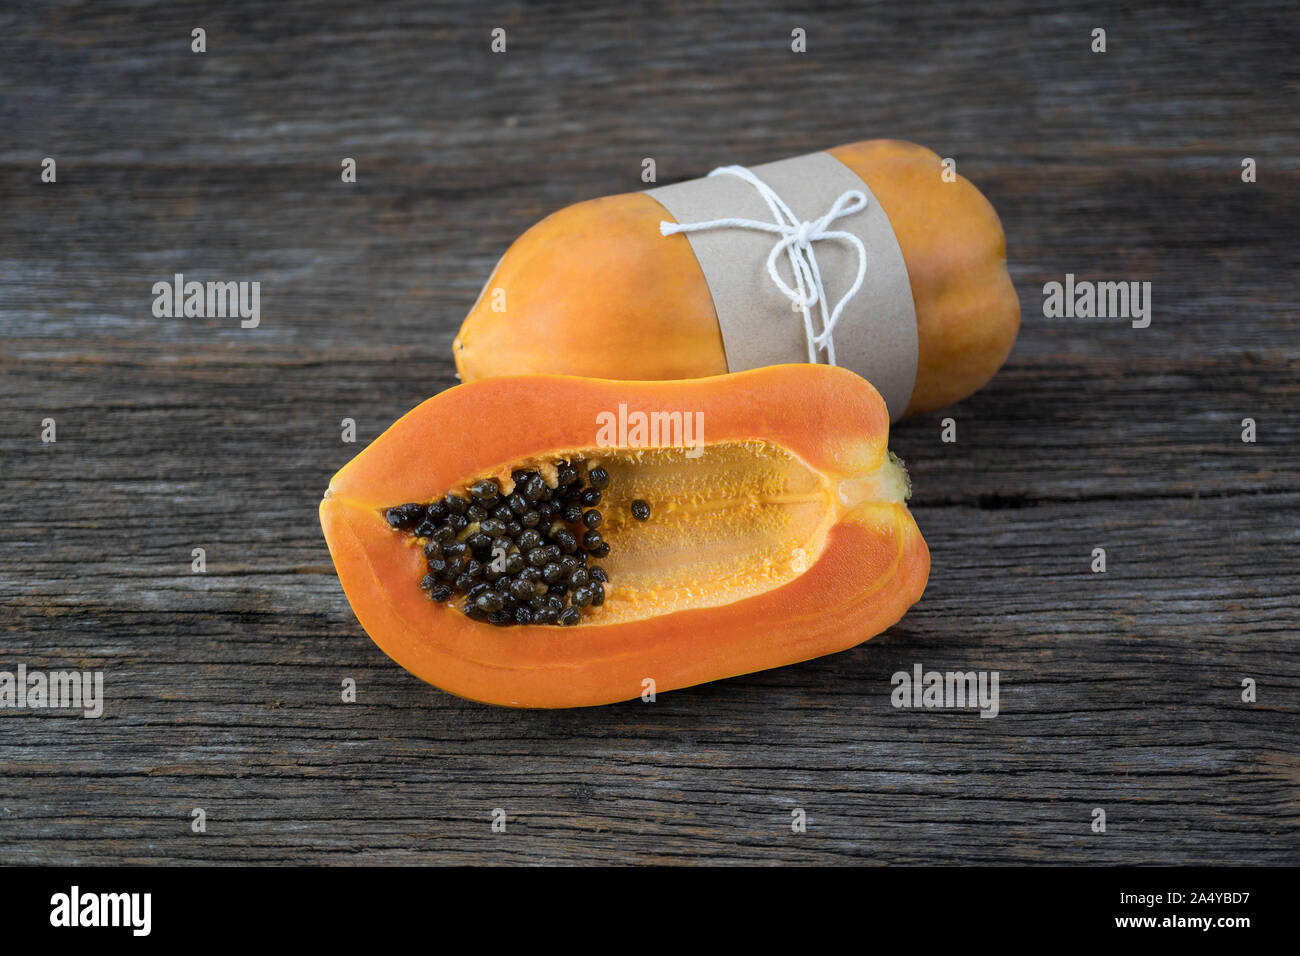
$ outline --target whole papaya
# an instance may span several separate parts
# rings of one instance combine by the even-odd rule
[[[729,372],[712,294],[686,236],[661,236],[658,224],[673,217],[647,193],[629,193],[589,200],[562,209],[528,229],[504,254],[463,324],[453,346],[456,364],[463,382],[501,375],[547,373],[636,380],[687,379]],[[917,372],[906,415],[923,413],[960,400],[983,386],[1006,360],[1019,328],[1019,301],[1006,268],[1004,233],[994,208],[974,186],[960,176],[944,176],[940,157],[922,146],[894,140],[870,140],[828,150],[866,183],[888,216],[907,268],[917,324]]]

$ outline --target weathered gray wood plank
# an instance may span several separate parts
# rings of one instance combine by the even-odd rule
[[[803,15],[734,2],[652,16],[589,5],[245,5],[206,14],[123,3],[18,6],[0,16],[0,498],[0,667],[103,669],[108,701],[100,721],[41,711],[0,711],[0,863],[908,862],[1293,863],[1300,861],[1300,650],[1297,646],[1300,336],[1294,14],[1284,2],[1079,12],[1065,5],[827,5]],[[956,159],[1002,213],[1025,322],[1010,363],[987,389],[959,406],[897,427],[891,443],[908,462],[934,569],[925,597],[889,634],[831,658],[612,707],[568,712],[511,712],[454,699],[404,673],[364,637],[337,585],[314,513],[329,476],[360,448],[340,443],[339,420],[354,417],[363,444],[419,400],[454,383],[449,342],[492,265],[513,236],[552,209],[588,196],[638,188],[641,157],[654,155],[663,181],[875,135],[914,139]],[[1153,325],[1043,319],[1041,285],[1066,274],[1153,282]],[[263,282],[263,323],[153,318],[151,284],[175,273]],[[890,675],[924,668],[999,671],[1000,716],[892,708]],[[506,26],[511,52],[490,56],[487,31]],[[209,29],[209,54],[187,52],[193,25]],[[337,181],[342,156],[359,158],[357,186]],[[39,184],[39,159],[58,159],[58,186]],[[1095,25],[1108,28],[1110,53],[1086,52]],[[793,26],[809,31],[809,54],[788,52]],[[1258,159],[1259,182],[1240,182],[1241,157]],[[189,573],[192,547],[207,549],[208,573]],[[808,811],[809,833],[789,832],[793,807]],[[208,833],[189,832],[192,808],[208,810]],[[38,441],[45,416],[59,422],[56,445]],[[339,702],[344,677],[358,681],[359,703]],[[1108,572],[1090,572],[1092,548],[1107,548]],[[490,832],[493,808],[510,813],[506,835]],[[958,442],[940,442],[940,419],[956,419]],[[1239,440],[1243,417],[1258,420],[1258,442]],[[1258,681],[1258,703],[1240,701],[1242,678]],[[1090,832],[1094,807],[1107,811],[1107,833]]]

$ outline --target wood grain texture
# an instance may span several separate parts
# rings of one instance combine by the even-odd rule
[[[115,2],[6,5],[0,21],[0,623],[0,667],[103,669],[108,703],[100,721],[49,711],[0,711],[0,862],[619,863],[1300,863],[1300,650],[1297,646],[1300,332],[1300,127],[1294,5],[1278,1],[1079,11],[1072,4],[822,4],[809,14],[736,2],[643,11],[578,4],[233,4],[216,11]],[[915,480],[914,512],[933,553],[925,598],[889,634],[831,658],[607,708],[523,713],[463,702],[420,683],[387,660],[357,626],[335,578],[314,513],[330,475],[361,447],[339,442],[340,419],[354,417],[363,444],[418,401],[454,383],[449,342],[498,255],[532,221],[581,198],[638,188],[642,157],[656,158],[661,183],[875,135],[912,139],[954,158],[1002,214],[1025,321],[1010,362],[988,388],[955,408],[900,425],[891,439]],[[1041,284],[1065,275],[1153,282],[1153,324],[1042,318]],[[892,708],[890,675],[914,666],[1000,672],[1000,716]],[[262,281],[262,323],[153,317],[151,285],[179,271],[191,278]],[[492,27],[508,29],[509,52],[487,52]],[[1088,52],[1092,27],[1107,28],[1109,53]],[[342,157],[358,159],[358,184],[338,181]],[[58,184],[39,183],[43,156],[57,158]],[[208,53],[188,52],[192,27],[208,30]],[[788,51],[793,27],[808,30],[808,54]],[[808,833],[789,832],[793,807],[808,811]],[[193,547],[207,549],[207,574],[189,572]],[[190,833],[192,808],[208,811],[207,834]],[[1108,549],[1107,574],[1088,570],[1096,546]],[[44,417],[58,421],[58,443],[39,442]],[[344,677],[359,683],[357,704],[339,702]],[[1258,183],[1240,182],[1244,156],[1258,161]],[[1258,420],[1258,442],[1240,441],[1242,418]],[[938,440],[946,416],[957,419],[958,443]],[[1259,682],[1258,703],[1240,701],[1245,677]],[[505,835],[489,828],[496,807],[510,814]],[[1107,811],[1107,833],[1089,830],[1096,807]]]

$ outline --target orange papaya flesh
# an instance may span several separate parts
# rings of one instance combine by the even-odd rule
[[[888,423],[883,401],[869,384],[846,370],[810,365],[790,365],[685,381],[630,382],[553,376],[502,377],[449,389],[408,413],[335,476],[320,507],[322,526],[345,592],[362,626],[385,652],[415,675],[455,694],[487,703],[520,707],[566,707],[605,704],[805,660],[854,646],[890,626],[919,598],[928,577],[929,553],[907,508],[907,473],[886,447]],[[465,616],[462,597],[436,602],[419,585],[428,567],[421,536],[391,527],[386,514],[394,505],[436,501],[490,478],[509,496],[517,472],[537,470],[555,490],[557,461],[607,473],[600,530],[611,550],[598,561],[608,576],[603,604],[583,607],[575,627],[531,624],[501,627]],[[690,413],[703,422],[703,443],[692,446],[666,435],[609,445],[599,434],[598,416],[617,413],[620,403],[630,410]],[[648,501],[651,514],[642,522],[631,514],[633,501]]]
[[[658,223],[674,218],[646,193],[628,193],[585,201],[560,210],[528,229],[507,250],[466,318],[452,347],[462,382],[506,374],[547,373],[626,379],[676,379],[714,376],[729,370],[712,295],[686,235],[661,236]],[[870,140],[828,150],[861,177],[888,215],[906,265],[916,312],[918,343],[917,377],[905,415],[935,410],[967,396],[988,382],[1008,357],[1019,328],[1019,300],[1006,267],[1006,241],[997,213],[978,189],[961,175],[945,176],[941,158],[923,146],[894,140]]]

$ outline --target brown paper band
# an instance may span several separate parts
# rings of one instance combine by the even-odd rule
[[[887,215],[860,177],[831,154],[819,152],[750,168],[752,172],[772,189],[801,221],[813,221],[826,214],[843,193],[857,189],[868,196],[866,209],[837,219],[829,228],[853,233],[866,248],[866,274],[862,287],[845,306],[833,333],[837,364],[849,368],[872,383],[885,399],[893,421],[900,418],[910,399],[918,367],[916,318],[905,262]],[[711,290],[730,372],[770,365],[808,361],[808,346],[803,317],[771,280],[765,263],[779,235],[738,227],[719,227],[686,234]],[[719,175],[647,190],[679,224],[698,223],[732,217],[773,222],[772,210],[754,186],[735,176]],[[858,253],[849,243],[828,239],[812,243],[830,309],[852,286],[858,270]],[[793,286],[789,262],[781,255],[777,266],[784,281]]]

